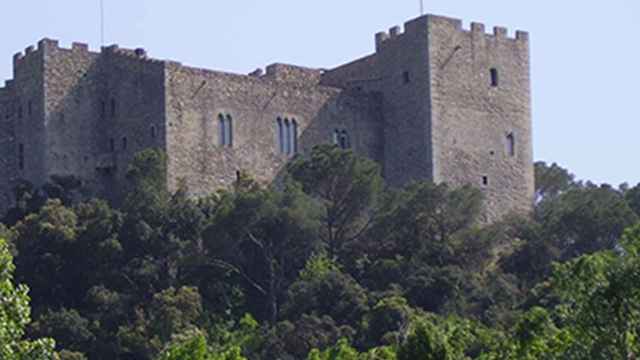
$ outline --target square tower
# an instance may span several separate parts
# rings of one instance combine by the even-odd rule
[[[527,33],[518,31],[513,39],[509,37],[505,28],[496,27],[491,34],[486,33],[484,25],[473,23],[470,30],[463,30],[461,20],[429,15],[405,23],[404,33],[398,27],[376,35],[376,53],[378,70],[381,75],[379,91],[383,93],[385,126],[385,176],[391,184],[400,185],[417,180],[429,180],[448,183],[453,186],[471,185],[481,189],[485,196],[485,216],[487,221],[495,220],[511,212],[526,213],[532,209],[534,188],[529,65],[529,41]]]

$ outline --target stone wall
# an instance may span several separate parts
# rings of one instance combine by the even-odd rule
[[[434,161],[434,181],[446,182],[454,186],[470,184],[483,190],[486,196],[485,203],[487,220],[496,219],[511,211],[526,212],[531,211],[533,200],[533,163],[532,154],[528,34],[518,31],[515,38],[508,38],[506,29],[497,27],[491,35],[486,33],[483,25],[473,23],[471,31],[463,30],[459,20],[430,16],[428,21],[429,31],[429,45]],[[491,69],[496,69],[498,77],[498,86],[492,86]],[[512,133],[515,141],[514,154],[510,151],[508,137]]]
[[[3,126],[3,155],[7,155],[8,171],[5,176],[2,192],[13,198],[13,191],[19,179],[30,179],[35,184],[41,184],[46,177],[46,162],[44,158],[46,146],[46,135],[44,117],[43,68],[43,45],[41,41],[36,48],[30,46],[26,48],[24,52],[15,54],[13,60],[13,79],[10,84],[10,99]]]
[[[387,31],[376,34],[377,64],[381,78],[380,88],[383,95],[383,114],[385,120],[384,149],[384,173],[388,183],[395,187],[419,180],[432,180],[433,167],[432,160],[430,114],[429,61],[427,47],[427,32],[426,17],[421,17],[405,24],[404,34],[399,27],[394,27]]]
[[[297,72],[302,78],[295,78],[296,71],[287,71],[287,76],[274,76],[272,72],[262,77],[245,76],[185,67],[175,63],[168,63],[166,72],[167,106],[167,152],[169,156],[169,184],[174,189],[182,179],[193,193],[207,193],[214,189],[232,184],[240,170],[246,172],[262,183],[269,183],[281,176],[284,167],[291,155],[281,154],[278,144],[277,117],[295,119],[298,125],[298,148],[300,153],[308,153],[314,145],[331,141],[334,129],[347,130],[351,136],[351,144],[356,152],[374,159],[380,159],[382,122],[376,97],[360,92],[347,92],[336,88],[317,86],[315,80],[307,83],[309,72]],[[233,120],[233,146],[220,146],[218,139],[218,114],[230,115]]]
[[[322,74],[321,84],[328,86],[332,86],[347,89],[347,88],[365,91],[380,91],[380,75],[377,64],[377,58],[375,54],[371,54],[362,58],[327,71]]]
[[[90,52],[85,44],[73,44],[72,49],[64,49],[59,47],[57,41],[45,40],[41,42],[44,53],[44,119],[46,135],[45,154],[46,172],[47,176],[56,175],[74,175],[82,178],[90,186],[95,180],[95,168],[94,163],[96,155],[95,147],[100,131],[96,131],[98,124],[97,102],[100,83],[98,67],[99,54]]]
[[[60,48],[55,41],[46,40],[42,42],[44,50],[44,97],[46,104],[45,120],[46,128],[46,175],[73,175],[82,178],[85,186],[92,194],[118,200],[120,194],[125,187],[124,177],[129,163],[135,153],[149,147],[163,146],[164,113],[164,67],[163,62],[147,59],[143,53],[120,49],[116,46],[104,47],[101,53],[90,52],[86,44],[74,43],[71,49]]]
[[[115,166],[112,172],[100,170],[105,186],[118,192],[110,195],[116,199],[120,199],[120,195],[126,192],[126,183],[125,178],[128,166],[135,154],[145,149],[155,147],[164,149],[166,128],[165,115],[165,62],[147,58],[143,50],[138,50],[137,54],[133,51],[111,47],[103,51],[103,63],[102,68],[103,86],[101,90],[101,98],[106,104],[107,111],[102,122],[104,127],[102,138],[98,142],[99,150],[103,157],[111,158]],[[112,111],[112,102],[115,102],[115,112]],[[109,186],[111,181],[115,182],[116,186]]]
[[[4,87],[0,88],[0,213],[4,213],[13,200],[13,195],[11,191],[12,185],[17,176],[17,151],[15,139],[14,119],[13,118],[14,112],[13,81],[7,81]]]

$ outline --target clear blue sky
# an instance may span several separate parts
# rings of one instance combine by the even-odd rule
[[[639,149],[640,120],[638,103],[640,99],[640,0],[583,1],[425,0],[425,12],[460,18],[468,25],[470,21],[484,22],[487,26],[504,25],[511,31],[522,29],[531,33],[533,95],[534,147],[536,159],[559,163],[568,168],[580,178],[617,185],[625,181],[634,184],[640,182]],[[105,41],[125,47],[145,47],[152,57],[173,59],[195,66],[245,73],[273,62],[284,62],[308,66],[328,68],[372,52],[374,33],[418,16],[419,0],[270,0],[201,1],[104,0],[107,20]],[[59,39],[64,47],[74,41],[88,42],[95,50],[100,46],[99,16],[99,0],[4,0],[0,5],[0,78],[10,78],[12,54],[43,37]]]

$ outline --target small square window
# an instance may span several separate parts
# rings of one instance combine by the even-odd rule
[[[406,84],[410,83],[411,79],[410,78],[410,73],[407,71],[406,70],[403,74],[403,80],[404,84]]]

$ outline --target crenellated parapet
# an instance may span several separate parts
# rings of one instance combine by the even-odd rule
[[[393,26],[387,31],[383,31],[376,33],[375,38],[376,49],[379,49],[383,46],[400,38],[405,34],[414,34],[418,32],[423,32],[428,30],[429,23],[440,24],[445,24],[455,31],[465,34],[480,34],[488,38],[493,38],[497,40],[501,40],[528,43],[529,39],[529,35],[527,31],[516,30],[514,35],[510,36],[507,27],[495,26],[491,33],[486,32],[486,27],[483,23],[473,22],[468,30],[464,28],[462,20],[453,18],[433,15],[426,15],[409,21],[404,24],[404,32],[401,26]]]
[[[101,53],[104,55],[118,56],[126,59],[138,61],[149,64],[163,64],[167,61],[149,57],[147,51],[143,48],[129,49],[125,48],[121,48],[116,44],[115,44],[101,48]]]

